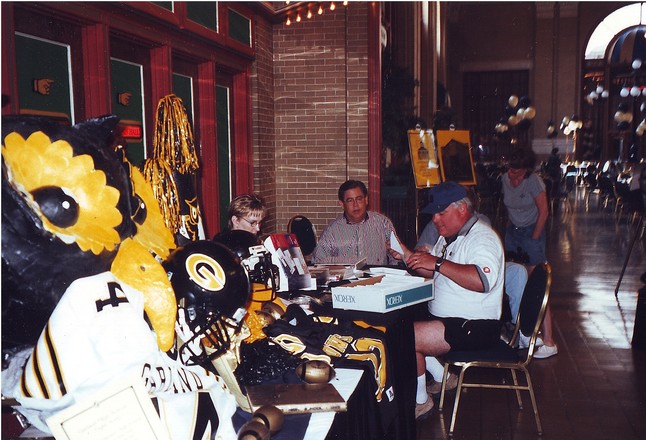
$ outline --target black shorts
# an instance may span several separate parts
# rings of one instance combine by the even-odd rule
[[[500,340],[501,320],[489,320],[485,319],[479,320],[469,320],[462,318],[449,318],[434,318],[443,321],[445,328],[445,333],[444,337],[446,341],[451,347],[451,351],[460,351],[483,350],[494,346]]]

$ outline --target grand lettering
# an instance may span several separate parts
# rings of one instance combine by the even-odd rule
[[[166,366],[153,366],[147,363],[143,365],[142,375],[145,385],[149,392],[155,392],[171,391],[175,393],[194,392],[204,388],[201,378],[194,372],[181,368]]]

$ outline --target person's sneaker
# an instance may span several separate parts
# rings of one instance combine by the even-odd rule
[[[429,396],[426,402],[421,404],[416,404],[415,413],[415,420],[421,420],[426,419],[431,413],[434,407],[434,403],[433,399]]]
[[[535,351],[533,357],[539,359],[543,359],[548,358],[557,354],[558,350],[556,345],[552,346],[542,345]]]
[[[518,337],[518,349],[525,349],[529,347],[529,345],[530,337],[525,336],[522,332],[519,332]],[[543,340],[539,337],[537,337],[535,346],[540,347],[544,345],[544,344]]]
[[[454,390],[457,386],[458,380],[458,376],[455,374],[449,373],[446,383],[446,391]],[[436,395],[441,393],[442,383],[441,381],[436,381],[427,387],[427,393],[432,395]]]

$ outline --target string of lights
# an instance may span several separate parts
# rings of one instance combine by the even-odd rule
[[[287,13],[285,23],[288,27],[294,23],[300,23],[303,21],[303,17],[308,20],[313,18],[316,15],[323,15],[327,9],[332,12],[336,10],[338,2],[332,2],[326,3],[321,2],[317,3],[308,3],[305,5],[297,7],[293,10]],[[347,1],[341,2],[342,6],[347,7],[349,2]],[[289,5],[291,2],[287,0],[286,4]]]

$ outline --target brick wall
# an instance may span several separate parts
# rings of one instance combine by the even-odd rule
[[[254,191],[260,194],[265,200],[269,209],[263,228],[265,232],[271,232],[282,229],[276,226],[276,180],[275,165],[276,161],[275,150],[274,91],[273,52],[273,31],[271,23],[259,17],[256,23],[255,34],[256,59],[252,66],[251,75],[251,103],[252,109],[253,181]]]
[[[263,90],[264,79],[260,77],[261,67],[265,62],[263,54],[259,53],[255,68],[257,75],[254,80],[254,121],[270,124],[273,110],[275,156],[262,145],[264,134],[254,132],[254,183],[265,193],[263,186],[275,180],[275,202],[270,205],[275,217],[275,231],[284,231],[290,218],[298,213],[312,219],[319,235],[330,221],[340,213],[337,196],[338,185],[349,178],[368,180],[367,104],[368,4],[356,2],[349,6],[290,26],[280,23],[273,26],[273,107],[258,95],[271,95],[271,90]],[[268,226],[264,232],[274,232]],[[259,38],[263,30],[259,29]]]

